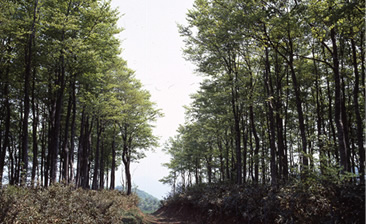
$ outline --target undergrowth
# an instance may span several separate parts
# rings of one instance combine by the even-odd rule
[[[134,195],[127,196],[117,191],[111,191],[103,190],[99,191],[76,189],[71,186],[64,186],[60,184],[56,184],[47,188],[41,189],[30,189],[11,186],[8,186],[0,190],[0,223],[131,223],[129,224],[146,223],[144,216],[141,211],[137,208],[138,201],[138,197]]]
[[[199,219],[198,222],[203,223],[364,223],[365,219],[365,190],[364,186],[348,184],[321,184],[313,183],[311,184],[295,183],[284,185],[274,190],[268,186],[262,185],[245,185],[241,186],[221,183],[219,184],[206,184],[198,185],[188,188],[184,192],[168,197],[164,203],[164,207],[176,208],[176,211],[182,211],[183,208],[194,208],[190,211],[196,211],[196,215],[190,214]]]

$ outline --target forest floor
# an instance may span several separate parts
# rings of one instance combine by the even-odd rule
[[[148,221],[153,224],[194,224],[196,223],[193,217],[192,216],[193,212],[189,211],[191,209],[181,209],[181,207],[178,211],[176,208],[171,208],[163,207],[148,217]]]

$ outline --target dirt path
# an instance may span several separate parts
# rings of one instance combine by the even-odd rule
[[[150,216],[148,219],[148,221],[152,224],[187,224],[189,223],[182,220],[179,220],[176,218],[161,216]]]
[[[166,209],[161,209],[149,216],[148,217],[148,221],[152,223],[153,224],[195,224],[195,222],[189,221],[186,219],[185,218],[187,214],[184,214],[184,212],[180,212],[176,213],[177,212],[172,212]]]

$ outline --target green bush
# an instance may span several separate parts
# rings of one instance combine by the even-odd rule
[[[191,207],[205,219],[204,222],[211,223],[224,223],[230,221],[230,223],[363,223],[365,219],[365,190],[364,186],[352,184],[328,184],[326,185],[314,182],[301,183],[297,182],[278,187],[277,189],[272,189],[268,186],[262,185],[246,185],[242,186],[226,184],[220,184],[200,185],[189,188],[183,193],[172,196],[164,202],[165,207],[182,207]]]

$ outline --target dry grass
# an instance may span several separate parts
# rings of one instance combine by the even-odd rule
[[[11,186],[6,187],[0,191],[0,223],[132,223],[147,223],[144,216],[137,206],[139,198],[135,195],[127,196],[117,191],[109,191],[105,190],[97,191],[77,189],[71,186],[65,186],[57,184],[45,189],[28,189]]]

